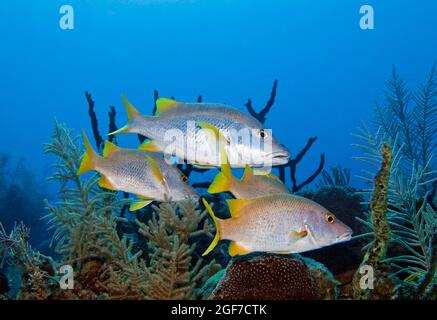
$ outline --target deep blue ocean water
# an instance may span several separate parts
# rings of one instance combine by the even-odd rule
[[[361,164],[351,158],[358,153],[351,144],[356,141],[352,134],[361,123],[372,119],[375,100],[382,102],[384,84],[394,65],[413,88],[422,81],[437,56],[437,2],[430,0],[338,1],[280,0],[273,1],[247,0],[196,0],[188,1],[132,0],[82,1],[76,0],[5,0],[0,2],[0,90],[1,96],[0,119],[1,151],[11,151],[15,158],[25,158],[28,165],[42,180],[53,159],[43,155],[43,143],[49,140],[55,118],[78,130],[83,127],[91,135],[84,90],[90,91],[94,98],[102,132],[107,132],[108,123],[107,112],[110,105],[117,106],[119,126],[126,120],[119,94],[124,93],[139,110],[146,114],[152,113],[153,89],[158,89],[161,96],[172,96],[181,101],[194,101],[199,94],[208,102],[225,102],[245,111],[244,104],[250,97],[257,109],[263,107],[269,95],[274,78],[279,80],[277,100],[265,123],[294,155],[302,148],[310,136],[317,136],[318,140],[298,169],[298,177],[305,177],[317,166],[320,153],[325,151],[328,165],[340,164],[358,174]],[[361,30],[359,8],[365,4],[373,5],[375,15],[375,30]],[[74,8],[74,30],[62,30],[59,26],[59,8],[66,3]],[[118,138],[120,144],[134,147],[137,137],[125,135]]]

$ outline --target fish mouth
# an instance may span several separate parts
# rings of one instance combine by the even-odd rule
[[[351,240],[352,236],[352,233],[350,232],[346,232],[342,234],[336,238],[336,243],[345,242]]]
[[[291,155],[290,153],[286,152],[274,152],[269,155],[274,163],[279,163],[283,164],[287,163]]]

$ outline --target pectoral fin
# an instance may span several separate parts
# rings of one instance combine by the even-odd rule
[[[106,176],[102,176],[99,180],[98,183],[99,186],[106,189],[113,190],[117,190],[115,186],[110,182]]]
[[[151,173],[160,181],[165,181],[165,178],[160,169],[158,165],[152,156],[147,155],[146,158],[148,161],[151,167]]]
[[[232,256],[238,255],[242,255],[250,253],[250,251],[246,249],[242,246],[236,242],[231,242],[229,246],[229,254]]]
[[[208,129],[213,131],[216,137],[220,142],[227,143],[227,141],[226,139],[217,127],[212,124],[208,123],[209,122],[196,121],[196,124],[201,127],[205,129]]]
[[[130,211],[136,211],[141,209],[145,207],[150,204],[153,200],[143,199],[135,199],[131,204],[129,208]]]
[[[302,238],[306,236],[307,236],[308,232],[305,230],[299,231],[291,230],[289,236],[290,241],[293,242],[297,241]]]

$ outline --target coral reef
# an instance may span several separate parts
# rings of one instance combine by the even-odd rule
[[[221,279],[212,293],[209,299],[218,300],[311,300],[321,298],[319,289],[308,268],[303,260],[297,257],[292,257],[276,255],[270,255],[252,254],[246,256],[238,257],[234,257],[231,261]]]
[[[19,299],[40,300],[47,299],[52,290],[57,284],[54,274],[56,267],[54,261],[49,257],[43,255],[33,249],[28,242],[30,232],[29,228],[25,227],[23,223],[16,224],[9,235],[1,223],[0,225],[0,261],[10,266],[17,268],[21,271],[22,285],[17,298]]]
[[[19,268],[22,272],[21,288],[17,298],[22,299],[194,299],[200,296],[199,290],[208,278],[222,268],[213,261],[207,262],[200,258],[195,251],[196,247],[193,238],[204,236],[210,236],[211,226],[206,218],[206,212],[197,209],[193,202],[168,204],[153,207],[154,212],[151,219],[137,220],[139,231],[147,240],[141,251],[134,251],[135,240],[124,233],[119,234],[119,225],[127,222],[127,218],[121,218],[120,213],[126,200],[117,193],[103,190],[97,184],[97,176],[92,176],[86,180],[82,180],[76,175],[83,147],[78,142],[72,131],[56,121],[51,143],[45,145],[45,151],[56,156],[59,160],[54,167],[55,171],[50,179],[60,184],[57,204],[46,204],[49,212],[46,218],[54,232],[53,242],[59,256],[56,261],[33,250],[27,242],[30,230],[22,224],[17,224],[9,236],[1,225],[0,232],[0,259],[10,268]],[[62,290],[59,285],[59,266],[70,265],[74,272],[74,289]]]
[[[149,263],[150,268],[144,267],[148,274],[149,281],[147,285],[148,298],[164,300],[175,299],[192,299],[199,296],[198,288],[202,287],[207,279],[220,270],[221,266],[216,264],[214,260],[207,264],[200,258],[193,262],[193,254],[196,244],[189,244],[190,239],[203,235],[208,235],[212,237],[211,231],[212,227],[206,219],[206,211],[197,210],[193,202],[188,202],[177,205],[163,202],[160,207],[154,207],[155,212],[151,220],[146,224],[136,220],[139,227],[139,232],[148,239]],[[203,228],[198,228],[203,220]]]

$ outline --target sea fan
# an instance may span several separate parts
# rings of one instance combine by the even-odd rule
[[[424,83],[418,86],[417,90],[412,92],[407,86],[406,82],[399,76],[394,67],[390,78],[386,83],[386,88],[384,92],[386,97],[386,103],[383,105],[376,104],[376,124],[381,127],[382,131],[394,142],[396,138],[397,149],[402,145],[403,163],[403,170],[411,169],[413,162],[422,167],[428,165],[430,169],[435,169],[437,159],[432,159],[437,147],[437,68],[435,63],[431,69]]]

